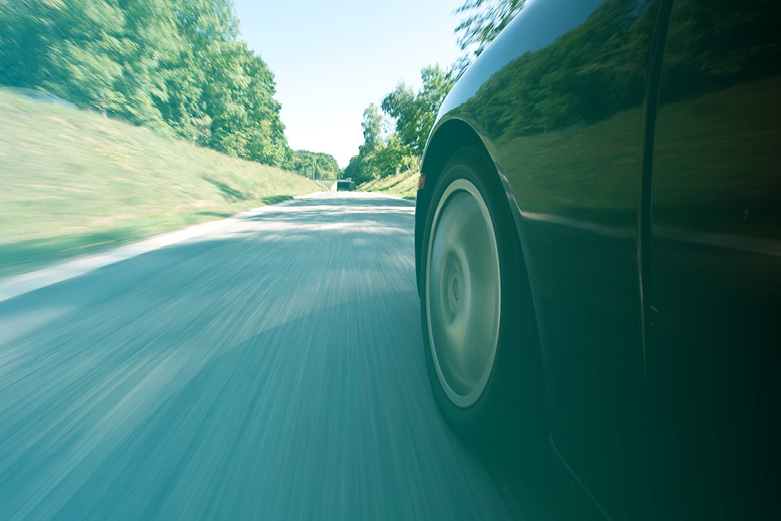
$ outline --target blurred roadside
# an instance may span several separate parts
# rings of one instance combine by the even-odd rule
[[[0,127],[0,278],[36,269],[62,259],[92,253],[186,227],[192,224],[226,217],[247,209],[274,203],[298,195],[321,190],[320,186],[301,176],[276,168],[238,159],[87,110],[81,110],[58,98],[39,91],[0,88],[0,119],[9,123]]]

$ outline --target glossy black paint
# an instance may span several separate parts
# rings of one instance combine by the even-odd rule
[[[650,400],[657,418],[655,437],[661,453],[657,460],[675,503],[688,508],[683,513],[691,519],[703,504],[711,517],[756,518],[779,515],[779,462],[779,348],[781,344],[781,62],[779,55],[780,10],[777,2],[675,2],[661,71],[660,100],[654,133],[652,204],[647,298],[648,366]]]
[[[781,346],[781,82],[781,13],[775,2],[631,0],[583,1],[550,0],[531,2],[461,79],[443,105],[424,156],[425,189],[419,192],[415,242],[420,253],[420,228],[438,172],[454,150],[479,143],[492,158],[514,217],[532,293],[542,351],[552,447],[567,489],[584,514],[620,519],[746,517],[780,505],[773,495],[778,486],[779,350]]]

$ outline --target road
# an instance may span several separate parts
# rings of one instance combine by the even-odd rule
[[[204,234],[112,264],[71,279],[0,302],[0,519],[33,519],[265,519],[277,520],[351,519],[499,520],[519,517],[516,499],[505,481],[454,437],[438,414],[426,377],[414,276],[412,202],[369,194],[323,193],[223,221]]]

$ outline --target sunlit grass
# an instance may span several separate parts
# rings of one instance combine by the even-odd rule
[[[57,259],[97,251],[201,222],[224,217],[246,209],[276,202],[296,195],[320,190],[319,186],[304,177],[275,168],[237,159],[175,139],[163,137],[146,128],[138,127],[94,113],[52,103],[37,101],[0,88],[0,118],[6,123],[0,127],[0,277],[32,269]]]
[[[415,200],[418,183],[418,172],[414,170],[409,170],[395,175],[367,182],[357,186],[357,190],[384,193],[391,195],[395,195],[407,199]]]

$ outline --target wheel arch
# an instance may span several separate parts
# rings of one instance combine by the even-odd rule
[[[490,156],[479,134],[475,129],[462,119],[454,118],[446,121],[437,126],[430,139],[425,151],[421,171],[426,177],[426,184],[429,190],[432,190],[446,163],[457,150],[469,146],[477,147],[488,156]]]
[[[478,132],[465,121],[459,118],[451,118],[446,120],[440,120],[430,135],[423,157],[420,172],[425,178],[424,188],[417,193],[415,219],[415,248],[416,280],[420,294],[420,267],[422,263],[422,246],[425,223],[435,186],[449,159],[459,150],[466,147],[473,146],[493,160]]]
[[[418,191],[416,204],[415,227],[416,278],[420,289],[420,267],[422,263],[422,245],[425,222],[434,188],[449,159],[460,149],[472,146],[482,153],[493,166],[493,171],[487,174],[496,177],[505,194],[513,219],[513,226],[519,241],[521,256],[520,262],[530,291],[532,282],[527,262],[526,241],[524,241],[522,219],[520,209],[501,164],[498,160],[490,141],[464,119],[455,117],[439,122],[430,136],[424,155],[420,173],[425,177],[424,189]]]
[[[542,350],[542,340],[539,336],[540,330],[534,288],[534,277],[529,265],[528,248],[524,233],[523,222],[519,204],[505,174],[495,149],[490,140],[466,120],[456,116],[440,120],[433,130],[426,148],[421,168],[421,174],[425,176],[424,189],[418,191],[415,218],[416,278],[420,294],[423,239],[428,211],[435,186],[449,159],[459,150],[466,147],[473,147],[483,154],[493,166],[493,171],[480,174],[494,176],[503,190],[512,216],[514,230],[517,238],[520,255],[519,263],[520,273],[537,336],[538,344]]]

